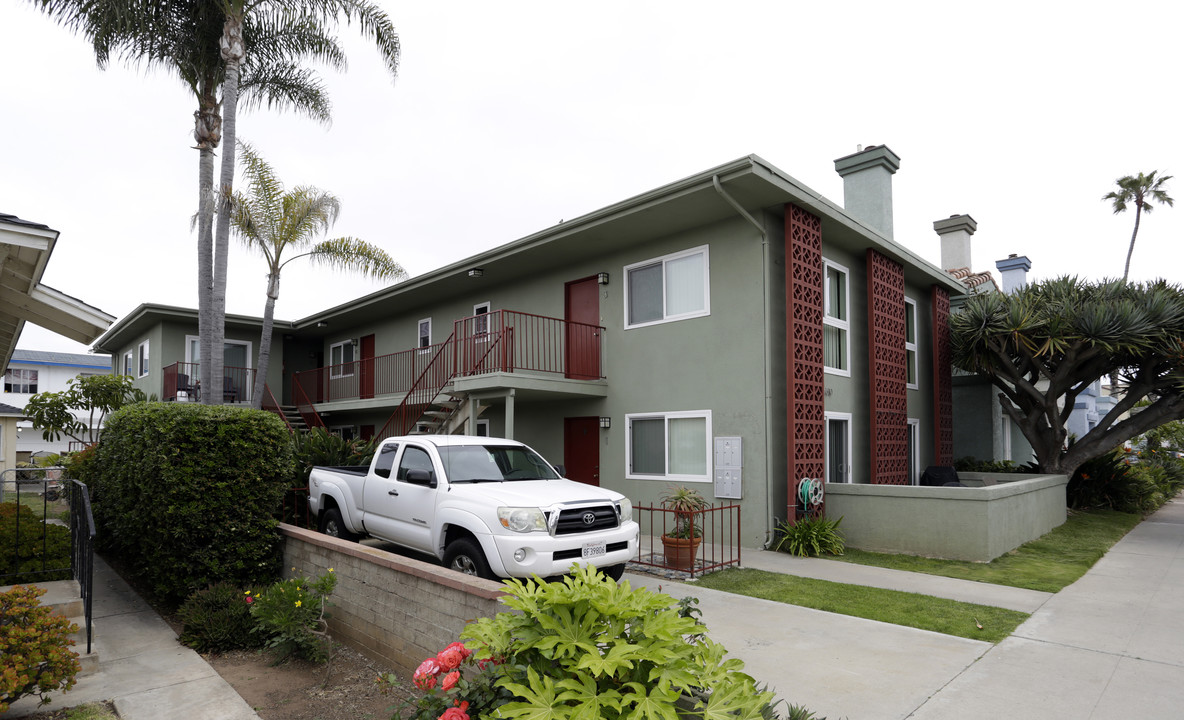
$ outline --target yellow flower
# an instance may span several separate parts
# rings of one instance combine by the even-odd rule
[[[302,606],[302,602],[298,600],[295,603],[296,608],[297,607],[301,607]]]
[[[252,591],[248,590],[243,593],[246,595],[250,595]]]
[[[328,571],[329,572],[331,573],[334,572],[334,568],[329,568]]]

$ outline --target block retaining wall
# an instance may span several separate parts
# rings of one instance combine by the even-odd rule
[[[302,573],[311,577],[333,569],[337,579],[336,589],[330,600],[329,630],[333,637],[397,672],[409,676],[422,661],[456,640],[463,627],[472,620],[493,615],[504,609],[498,599],[505,595],[500,583],[466,576],[444,568],[357,543],[349,542],[286,524],[279,524],[284,540],[284,577]]]

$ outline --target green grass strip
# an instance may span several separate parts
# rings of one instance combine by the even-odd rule
[[[1141,516],[1109,510],[1071,511],[1066,523],[1034,541],[1029,542],[989,563],[943,560],[905,555],[877,553],[848,549],[844,556],[826,556],[830,559],[854,563],[1003,585],[1055,593],[1077,580],[1120,539],[1141,521]]]
[[[955,636],[995,643],[1007,637],[1028,617],[1026,613],[911,593],[804,578],[752,569],[728,569],[703,576],[697,583],[703,587],[882,622],[917,628]]]

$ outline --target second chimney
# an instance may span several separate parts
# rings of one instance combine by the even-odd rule
[[[964,268],[972,270],[971,247],[971,237],[977,229],[977,223],[970,215],[962,214],[933,222],[935,232],[940,236],[941,246],[941,268],[948,271]]]
[[[836,172],[844,179],[844,209],[857,219],[875,229],[889,239],[893,238],[892,176],[900,167],[900,158],[885,145],[870,147],[854,154],[834,160]]]

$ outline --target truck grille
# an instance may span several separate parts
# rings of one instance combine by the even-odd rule
[[[605,506],[587,507],[561,510],[556,527],[555,535],[564,535],[577,534],[618,527],[618,518],[614,507],[610,505]],[[594,517],[590,523],[585,521],[585,516],[590,514]]]

